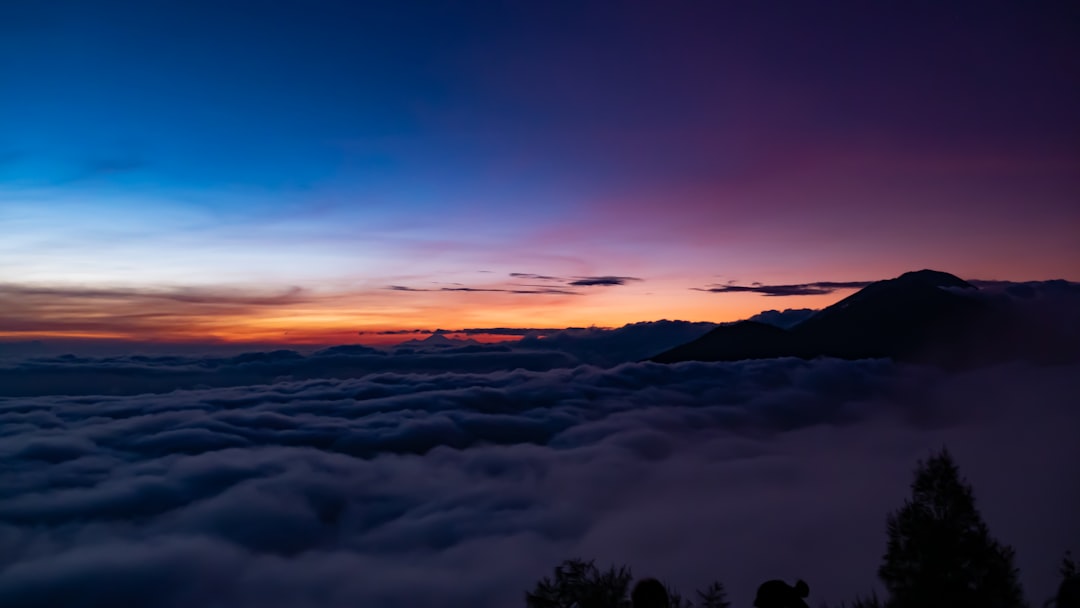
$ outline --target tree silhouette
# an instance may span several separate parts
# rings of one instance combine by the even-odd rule
[[[882,608],[883,605],[875,592],[866,597],[858,596],[849,604],[842,602],[838,608]]]
[[[685,598],[674,588],[671,585],[665,584],[669,599],[668,604],[668,608],[693,608],[693,604],[689,600]]]
[[[598,570],[593,560],[569,559],[556,566],[553,578],[545,577],[539,581],[534,589],[525,594],[527,608],[631,608],[630,591],[631,571],[627,566],[612,567],[605,571]],[[713,582],[710,586],[697,592],[700,603],[697,608],[730,608],[724,587],[720,582]],[[644,579],[638,582],[658,585],[667,593],[667,608],[694,608],[695,604],[668,585],[654,579]]]
[[[631,603],[634,608],[671,608],[671,600],[672,591],[669,586],[654,578],[650,577],[639,581],[635,584],[631,594]],[[682,608],[677,603],[675,608]]]
[[[1080,576],[1080,569],[1072,558],[1071,550],[1066,552],[1062,560],[1062,564],[1059,571],[1061,575],[1064,579],[1069,579]]]
[[[952,608],[956,607],[1011,608],[1024,606],[1017,570],[1013,564],[1014,550],[992,538],[976,506],[971,486],[961,479],[949,451],[944,449],[925,462],[919,462],[911,488],[913,497],[887,519],[888,544],[878,573],[890,595],[887,605],[891,608]]]
[[[731,604],[727,599],[726,591],[723,585],[719,582],[713,582],[704,590],[697,591],[698,599],[698,605],[702,608],[730,608]]]
[[[553,579],[544,576],[532,592],[526,592],[526,607],[531,608],[629,608],[628,591],[632,577],[629,568],[622,566],[617,569],[612,567],[605,571],[600,571],[592,560],[570,559],[555,567]]]
[[[1080,569],[1072,558],[1071,552],[1066,551],[1059,571],[1062,578],[1055,597],[1045,604],[1051,605],[1055,608],[1080,608]]]

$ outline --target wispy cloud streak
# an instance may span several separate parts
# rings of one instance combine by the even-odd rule
[[[726,284],[722,285],[713,285],[703,288],[691,288],[694,290],[715,293],[755,293],[767,296],[779,297],[790,296],[825,295],[841,290],[850,289],[858,289],[869,285],[872,281],[853,281],[843,282],[821,281],[808,283],[777,285],[767,285],[759,283],[753,283],[749,285]]]

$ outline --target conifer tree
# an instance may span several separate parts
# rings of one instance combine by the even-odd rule
[[[726,591],[723,585],[719,582],[713,582],[704,590],[697,591],[700,608],[730,608],[731,604],[727,599]]]
[[[911,488],[913,497],[887,519],[888,540],[886,553],[878,573],[889,593],[889,608],[1018,608],[1024,606],[1018,571],[1013,564],[1014,553],[1011,547],[1002,544],[992,537],[976,506],[971,486],[960,475],[949,452],[945,448],[925,462],[919,462]]]
[[[1047,605],[1051,605],[1055,608],[1080,608],[1080,571],[1070,552],[1066,551],[1059,571],[1062,579],[1055,596]]]

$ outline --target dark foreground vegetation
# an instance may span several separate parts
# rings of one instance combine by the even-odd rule
[[[976,506],[972,488],[962,477],[949,452],[945,449],[918,464],[911,487],[912,495],[901,508],[887,516],[887,546],[877,573],[886,594],[883,599],[875,593],[855,597],[842,608],[1028,608],[1014,562],[1014,550],[992,537]],[[689,597],[650,577],[636,582],[627,565],[600,570],[593,561],[570,559],[557,566],[552,577],[543,578],[525,596],[527,608],[731,608],[723,583],[716,581]],[[753,605],[759,608],[807,608],[810,604],[811,586],[802,580],[789,584],[779,579],[761,582]],[[1060,570],[1061,580],[1058,590],[1038,590],[1046,600],[1035,602],[1034,607],[1080,608],[1080,572],[1070,553],[1065,553]]]

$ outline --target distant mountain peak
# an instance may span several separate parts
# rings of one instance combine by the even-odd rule
[[[883,283],[891,281],[901,284],[917,284],[938,287],[945,287],[968,288],[975,289],[975,286],[965,281],[954,275],[945,272],[928,269],[924,269],[916,271],[910,271],[905,273],[894,279],[881,282]]]
[[[436,332],[423,339],[415,339],[398,344],[395,348],[418,348],[425,349],[436,348],[440,349],[479,345],[480,343],[472,339],[459,339],[451,338],[440,332]]]
[[[450,344],[459,342],[459,341],[448,337],[442,333],[432,333],[430,336],[418,341],[428,344]]]
[[[973,332],[974,323],[985,316],[984,304],[955,290],[977,290],[975,286],[949,273],[927,269],[904,273],[898,277],[872,283],[857,292],[787,328],[774,327],[751,322],[744,322],[721,326],[698,339],[655,356],[652,360],[660,362],[691,360],[713,361],[792,356],[807,358],[826,356],[847,358],[888,357],[911,358],[932,349],[965,343]]]

